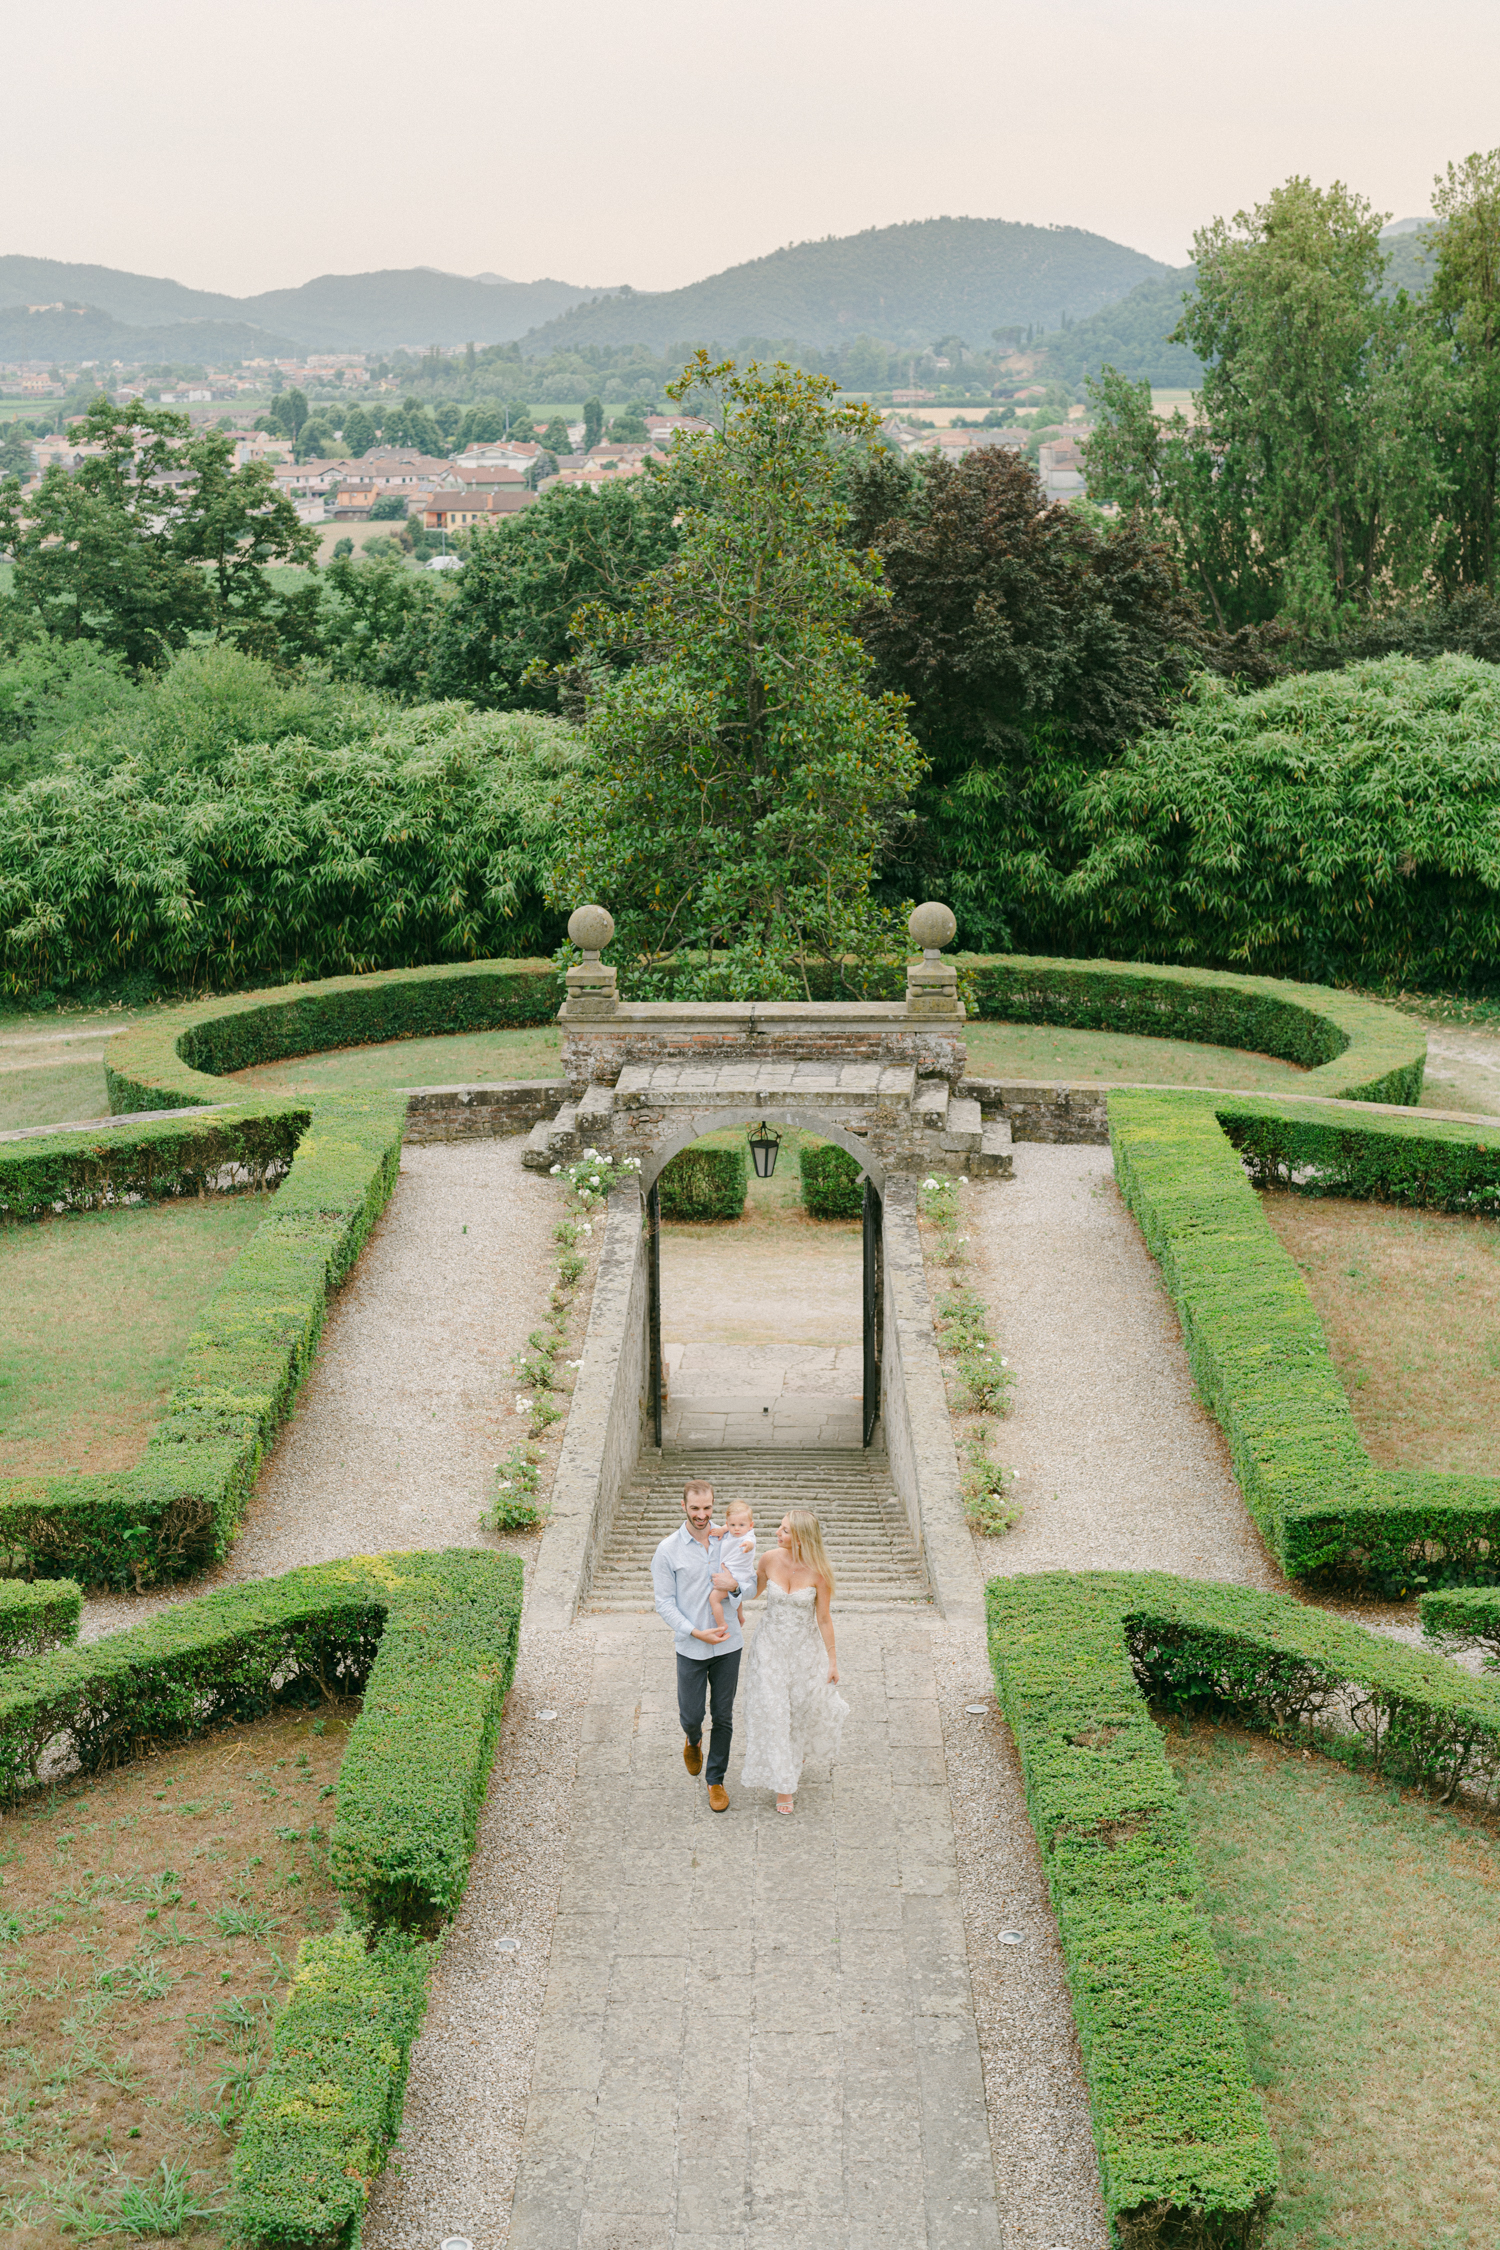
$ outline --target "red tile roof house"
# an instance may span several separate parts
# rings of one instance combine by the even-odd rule
[[[429,529],[453,532],[492,522],[503,516],[517,513],[535,502],[537,494],[523,488],[473,488],[458,492],[443,490],[433,492],[423,513],[423,524]]]

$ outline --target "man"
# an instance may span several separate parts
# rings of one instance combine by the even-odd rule
[[[732,1737],[732,1715],[743,1643],[739,1614],[739,1596],[753,1595],[754,1587],[741,1588],[733,1574],[719,1567],[720,1540],[711,1534],[714,1495],[711,1484],[697,1479],[685,1486],[682,1504],[685,1521],[658,1545],[652,1560],[652,1575],[656,1611],[674,1633],[679,1711],[685,1738],[683,1756],[689,1773],[696,1776],[703,1770],[702,1731],[706,1703],[711,1703],[711,1727],[707,1766],[709,1805],[716,1814],[729,1809],[725,1783]],[[709,1602],[712,1591],[734,1598],[734,1608],[725,1607],[726,1624],[716,1625]]]

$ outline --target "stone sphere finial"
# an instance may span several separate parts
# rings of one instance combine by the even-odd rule
[[[949,945],[956,933],[956,918],[948,905],[930,900],[917,906],[908,918],[908,931],[913,942],[925,952],[934,953]]]
[[[597,956],[615,935],[615,924],[612,915],[604,908],[596,904],[585,904],[576,909],[568,920],[568,937],[587,956]]]

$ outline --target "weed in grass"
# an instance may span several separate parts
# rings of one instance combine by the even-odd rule
[[[173,2237],[180,2235],[185,2224],[192,2220],[211,2219],[217,2215],[215,2208],[197,2201],[190,2184],[187,2162],[171,2165],[163,2158],[157,2173],[144,2183],[130,2183],[121,2191],[117,2208],[118,2227],[131,2235]]]
[[[6,1910],[18,1927],[0,1957],[8,2048],[0,2057],[0,2232],[20,2250],[60,2250],[97,2236],[159,2238],[169,2231],[176,2181],[184,2190],[181,2227],[194,2237],[209,2225],[225,2190],[232,2136],[269,2049],[270,2008],[301,1934],[332,1922],[338,1905],[325,1871],[327,1835],[313,1816],[323,1790],[334,1786],[354,1707],[322,1713],[322,1734],[302,1715],[231,1729],[117,1772],[24,1799],[7,1813]],[[194,1833],[182,1806],[208,1806],[213,1819],[185,1878],[164,1838]],[[280,1817],[299,1824],[278,1840],[254,1778],[280,1756]],[[67,1833],[91,1856],[87,1869],[56,1864],[51,1839]],[[141,2228],[127,2226],[121,2195],[138,2193]]]
[[[73,1470],[121,1470],[136,1462],[167,1396],[181,1353],[211,1293],[267,1212],[265,1197],[228,1197],[68,1214],[8,1230],[6,1238],[7,1317],[0,1343],[0,1392],[7,1406],[0,1441],[0,1478]]]
[[[1216,1943],[1241,2005],[1251,2059],[1281,2153],[1284,2181],[1266,2239],[1271,2250],[1487,2250],[1500,2240],[1500,2051],[1494,2039],[1494,1994],[1500,1981],[1500,1822],[1494,1813],[1442,1807],[1335,1762],[1232,1729],[1202,1724],[1170,1729],[1166,1746],[1182,1791]]]
[[[1493,1220],[1267,1190],[1261,1197],[1265,1217],[1303,1273],[1349,1397],[1355,1423],[1373,1459],[1383,1467],[1500,1475],[1500,1228]]]

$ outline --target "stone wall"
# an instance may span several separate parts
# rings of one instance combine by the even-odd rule
[[[913,1020],[902,1003],[756,1003],[709,1005],[675,1003],[621,1004],[608,1015],[573,1017],[565,1007],[561,1014],[564,1071],[575,1097],[591,1085],[614,1086],[627,1065],[650,1066],[666,1062],[733,1063],[872,1063],[916,1070],[921,1078],[942,1078],[952,1086],[964,1072],[967,1056],[962,1020]]]
[[[1002,1081],[965,1076],[957,1088],[958,1095],[977,1101],[985,1118],[1003,1118],[1010,1126],[1013,1141],[1107,1145],[1109,1138],[1107,1118],[1108,1085],[1069,1086],[1020,1081]]]
[[[529,1081],[407,1089],[407,1112],[404,1139],[414,1143],[448,1142],[472,1138],[500,1137],[529,1131],[535,1124],[552,1117],[567,1095],[567,1085],[560,1081]]]
[[[604,1241],[579,1371],[553,1486],[549,1520],[527,1594],[525,1619],[533,1630],[562,1630],[571,1625],[620,1495],[632,1476],[641,1443],[646,1387],[648,1261],[639,1190],[632,1181],[612,1192],[606,1209]]]
[[[884,1297],[881,1380],[883,1428],[893,1484],[905,1507],[913,1536],[919,1546],[935,1603],[945,1618],[982,1621],[982,1598],[971,1535],[963,1510],[958,1462],[927,1287],[917,1218],[915,1182],[898,1178],[889,1184],[883,1205]]]

